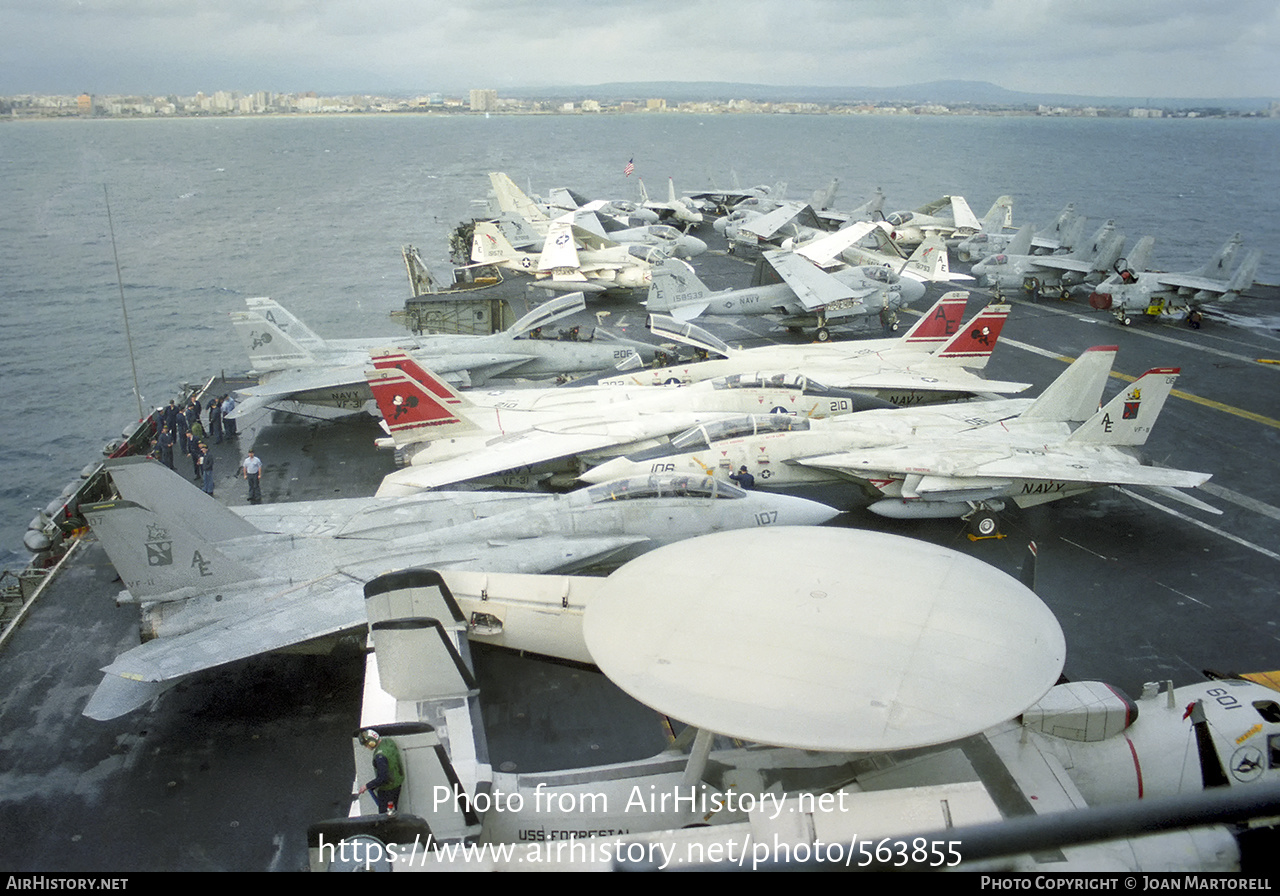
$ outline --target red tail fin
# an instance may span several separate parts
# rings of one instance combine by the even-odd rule
[[[943,295],[934,306],[924,313],[902,338],[904,342],[914,347],[927,348],[936,345],[941,345],[956,334],[959,330],[968,298],[968,293],[961,291],[953,291]]]
[[[374,358],[375,369],[366,372],[366,378],[383,417],[397,444],[434,439],[455,433],[458,429],[471,430],[474,425],[460,417],[454,410],[463,404],[463,399],[447,385],[405,355],[383,355]]]
[[[1010,310],[1010,305],[989,305],[966,324],[936,353],[936,357],[960,361],[963,366],[981,368],[985,366],[996,344]]]

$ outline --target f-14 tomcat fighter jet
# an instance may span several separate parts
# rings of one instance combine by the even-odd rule
[[[892,410],[873,410],[830,421],[799,421],[786,432],[759,432],[750,419],[709,423],[672,439],[669,445],[610,461],[582,475],[585,481],[659,470],[723,476],[746,465],[758,487],[817,497],[841,507],[871,493],[870,511],[893,518],[963,518],[978,536],[997,534],[997,512],[1010,503],[1027,508],[1110,484],[1150,486],[1205,509],[1209,506],[1173,490],[1197,487],[1209,479],[1211,474],[1144,465],[1132,450],[1144,444],[1180,372],[1175,368],[1153,368],[1098,409],[1117,348],[1108,346],[1087,350],[1036,399],[1002,399]]]
[[[702,477],[644,477],[562,495],[478,492],[421,494],[402,499],[360,498],[227,508],[157,462],[141,457],[106,462],[121,499],[83,507],[86,519],[105,548],[127,591],[118,600],[140,605],[142,644],[118,656],[84,711],[90,718],[109,719],[133,710],[191,674],[263,653],[287,649],[326,653],[340,636],[363,630],[365,623],[363,584],[384,573],[426,563],[451,568],[497,572],[546,572],[609,568],[657,546],[718,529],[793,523],[818,524],[837,515],[830,507],[790,497],[755,493]]]
[[[483,385],[493,379],[510,377],[551,378],[561,374],[591,372],[617,367],[637,366],[654,356],[655,346],[622,339],[598,329],[591,338],[571,341],[533,338],[534,331],[585,308],[582,294],[562,296],[541,304],[503,332],[485,336],[456,334],[348,339],[323,339],[280,305],[266,298],[247,299],[247,311],[232,313],[232,321],[261,383],[238,392],[239,400],[233,417],[245,418],[269,406],[323,418],[375,411],[364,375],[369,351],[390,346],[406,351],[459,386]]]

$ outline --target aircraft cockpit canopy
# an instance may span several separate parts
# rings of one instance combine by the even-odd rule
[[[803,392],[810,384],[806,377],[800,374],[782,373],[775,374],[753,373],[744,373],[718,378],[712,382],[713,389],[795,389]],[[822,387],[818,386],[819,391],[825,391]]]
[[[669,225],[662,225],[650,225],[648,228],[648,233],[653,236],[664,240],[673,241],[679,240],[681,236],[680,232],[675,228]]]
[[[666,497],[692,497],[738,499],[746,497],[745,491],[735,485],[707,476],[663,474],[620,479],[587,488],[571,494],[570,500],[585,495],[586,503],[593,504],[621,500]]]
[[[914,215],[910,212],[895,212],[886,219],[888,223],[896,227],[907,223],[913,219]]]
[[[659,248],[637,244],[630,244],[627,248],[628,254],[634,257],[639,258],[652,264],[658,264],[667,259],[667,257]]]
[[[874,280],[881,283],[890,284],[897,282],[898,276],[887,268],[880,265],[867,265],[860,268],[863,275],[868,279]]]
[[[999,254],[986,259],[984,263],[988,265],[1004,265],[1008,264],[1008,257],[1003,254]]]
[[[809,430],[809,419],[787,414],[768,414],[736,417],[704,424],[684,432],[671,440],[668,453],[679,453],[706,448],[713,442],[742,436],[778,432]]]

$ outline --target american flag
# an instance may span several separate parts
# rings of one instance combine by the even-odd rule
[[[634,160],[632,157],[624,167],[624,176],[629,177],[634,171]]]

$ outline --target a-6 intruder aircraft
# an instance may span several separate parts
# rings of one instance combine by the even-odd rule
[[[611,291],[645,289],[650,282],[652,265],[667,258],[660,250],[644,245],[618,245],[576,228],[564,218],[551,222],[541,254],[524,253],[515,249],[494,222],[478,221],[474,226],[471,258],[474,265],[492,265],[533,276],[532,286],[555,292],[579,292],[595,294]],[[578,242],[596,247],[579,250]]]
[[[945,239],[962,239],[977,233],[982,229],[982,224],[962,196],[944,196],[913,211],[898,211],[886,216],[886,220],[893,228],[891,236],[899,245],[910,248],[922,242],[928,233],[937,233]],[[1000,196],[983,219],[1000,220],[1002,226],[1010,226],[1012,219],[1012,197]]]
[[[836,506],[848,506],[872,495],[871,511],[892,518],[965,518],[976,535],[989,536],[999,531],[996,514],[1010,502],[1022,508],[1073,496],[1103,485],[1145,485],[1204,509],[1214,509],[1175,490],[1201,486],[1211,474],[1143,465],[1132,450],[1144,444],[1177,378],[1178,369],[1153,368],[1097,410],[1117,350],[1111,346],[1087,350],[1036,399],[1003,399],[859,413],[842,420],[818,421],[796,420],[787,433],[758,432],[751,419],[711,422],[672,439],[669,445],[615,459],[583,474],[584,482],[657,471],[725,476],[745,465],[759,487],[822,498]]]
[[[463,395],[403,354],[374,355],[368,381],[402,461],[412,466],[386,476],[377,494],[393,496],[465,482],[498,487],[535,488],[573,483],[582,469],[627,452],[657,444],[697,423],[748,413],[766,413],[779,417],[819,418],[892,405],[861,393],[831,389],[797,375],[741,375],[706,381],[693,386],[662,389],[595,386],[541,390],[524,389]]]
[[[859,265],[880,265],[904,277],[923,283],[943,283],[972,280],[972,276],[951,272],[946,246],[939,234],[931,233],[908,256],[888,235],[888,225],[884,222],[857,222],[839,230],[808,242],[790,247],[796,253],[824,269],[840,264]],[[874,243],[874,248],[866,246],[868,242]]]
[[[1073,248],[1082,237],[1086,219],[1076,214],[1074,203],[1069,203],[1046,228],[1035,232],[1031,242],[1032,249],[1050,253]],[[1006,252],[1010,243],[1016,234],[995,228],[987,229],[984,223],[984,230],[962,241],[955,246],[956,258],[963,263],[982,259],[1001,252]]]
[[[1261,250],[1251,250],[1232,273],[1232,266],[1242,244],[1241,234],[1237,232],[1203,267],[1184,273],[1172,273],[1149,271],[1134,273],[1133,268],[1143,266],[1132,258],[1123,269],[1095,287],[1089,298],[1090,307],[1112,312],[1123,325],[1131,324],[1131,315],[1137,313],[1153,317],[1186,314],[1185,321],[1194,328],[1199,328],[1201,320],[1200,308],[1204,305],[1232,301],[1252,286],[1261,257]]]
[[[260,379],[259,385],[238,391],[240,399],[232,417],[245,418],[269,406],[320,418],[376,411],[364,375],[370,350],[391,346],[411,354],[459,386],[470,386],[508,377],[551,378],[559,375],[638,366],[654,356],[655,346],[619,338],[600,329],[589,338],[572,341],[530,338],[532,332],[585,308],[582,294],[558,297],[535,308],[505,331],[486,336],[452,334],[329,340],[321,338],[280,305],[266,298],[247,298],[248,311],[232,313],[232,322]]]
[[[1280,728],[1275,692],[1247,680],[1222,681],[1158,694],[1154,684],[1136,702],[1098,681],[1056,684],[1067,653],[1061,626],[1027,585],[971,557],[924,542],[864,530],[784,528],[708,535],[657,550],[600,579],[548,576],[499,576],[413,570],[373,582],[365,589],[375,648],[368,660],[360,727],[394,739],[408,765],[394,820],[378,814],[369,796],[359,796],[348,816],[314,824],[308,834],[313,869],[607,868],[617,859],[671,868],[743,856],[767,863],[801,855],[864,868],[883,839],[945,830],[945,836],[919,839],[914,856],[879,856],[890,867],[952,867],[971,857],[957,841],[970,826],[1277,779],[1265,758]],[[512,772],[492,767],[484,750],[476,680],[465,660],[471,642],[592,664],[641,704],[692,726],[659,755],[598,767]],[[1234,870],[1240,857],[1231,832],[1219,826],[1094,845],[1047,849],[1001,862],[1002,871]],[[357,781],[371,778],[369,752],[356,744]],[[801,555],[804,565],[781,564],[778,558]]]
[[[815,326],[815,337],[820,343],[830,340],[830,326],[851,325],[895,331],[898,326],[898,310],[924,297],[924,285],[879,266],[844,267],[829,274],[799,255],[783,250],[767,251],[759,262],[753,284],[746,288],[712,292],[701,282],[692,268],[674,259],[655,267],[646,302],[647,310],[685,320],[700,316],[777,315],[780,324],[793,331]]]
[[[1005,252],[987,257],[972,267],[971,272],[982,284],[998,291],[1021,289],[1030,293],[1055,292],[1062,297],[1068,296],[1070,287],[1081,283],[1098,282],[1106,277],[1121,256],[1125,240],[1124,235],[1116,232],[1114,221],[1107,221],[1087,243],[1079,243],[1071,253],[1064,255],[1031,255],[1032,233],[1029,224],[1018,233]],[[1130,257],[1144,264],[1152,246],[1149,240],[1138,242]]]
[[[901,406],[949,401],[981,394],[1009,394],[1025,390],[1029,384],[987,380],[970,371],[985,368],[1009,312],[1008,305],[988,305],[965,324],[960,322],[969,294],[954,291],[943,296],[904,336],[893,339],[874,339],[795,345],[769,345],[736,351],[702,328],[661,315],[650,315],[649,326],[655,336],[693,346],[706,360],[659,368],[638,369],[600,379],[602,385],[666,385],[695,382],[728,374],[762,370],[788,371],[805,374],[842,388],[871,394]]]
[[[116,658],[84,711],[91,718],[110,719],[138,707],[188,675],[262,653],[286,649],[328,653],[336,638],[365,628],[363,585],[383,573],[424,563],[486,571],[543,572],[609,568],[654,547],[713,530],[790,523],[819,524],[837,515],[830,507],[783,496],[755,494],[703,477],[644,477],[559,496],[499,493],[442,493],[401,499],[357,498],[228,509],[157,462],[141,457],[106,462],[121,499],[81,508],[128,590],[118,600],[140,605],[142,644]]]

